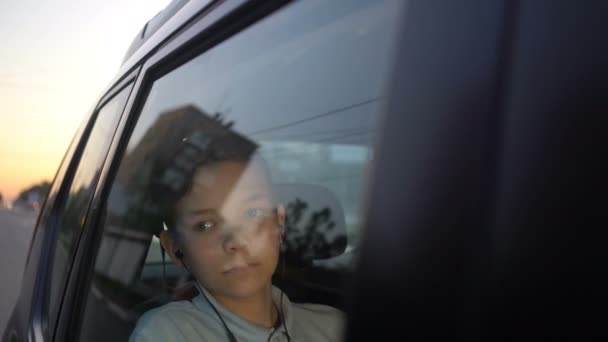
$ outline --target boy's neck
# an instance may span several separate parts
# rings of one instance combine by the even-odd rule
[[[245,320],[260,326],[268,328],[274,327],[275,323],[278,319],[278,314],[277,309],[272,300],[272,287],[269,286],[253,296],[245,298],[237,298],[212,294],[216,300],[226,308],[239,317]]]

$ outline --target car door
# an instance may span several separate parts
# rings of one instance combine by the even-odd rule
[[[89,340],[103,332],[103,338],[126,339],[140,314],[159,303],[153,300],[163,289],[159,280],[162,259],[153,233],[142,227],[135,229],[120,203],[124,193],[118,184],[129,177],[130,166],[144,165],[142,141],[159,142],[146,136],[164,136],[155,125],[163,114],[193,118],[209,117],[240,131],[257,143],[267,144],[268,158],[277,160],[275,171],[283,182],[307,181],[328,187],[339,198],[356,198],[355,203],[339,200],[346,212],[350,210],[362,244],[354,246],[359,260],[354,280],[320,266],[294,272],[294,295],[343,306],[349,312],[348,340],[441,339],[509,340],[524,337],[531,331],[545,337],[553,332],[582,334],[601,329],[599,316],[586,312],[583,302],[600,311],[605,286],[600,280],[605,259],[602,236],[590,227],[605,223],[602,197],[606,170],[594,156],[604,155],[601,115],[607,106],[600,90],[606,68],[601,6],[497,1],[476,1],[438,5],[429,1],[411,1],[392,12],[402,14],[397,39],[388,45],[398,47],[397,55],[384,65],[393,77],[362,77],[371,84],[392,79],[387,92],[326,110],[307,112],[302,98],[309,96],[312,104],[325,103],[322,95],[300,85],[322,86],[307,79],[343,81],[370,68],[369,63],[347,73],[348,63],[334,63],[323,75],[310,71],[296,83],[282,82],[279,90],[268,73],[255,76],[282,39],[272,34],[282,31],[286,40],[294,38],[283,25],[290,25],[290,10],[308,14],[322,30],[337,17],[360,18],[346,6],[315,13],[314,4],[250,3],[226,1],[193,21],[146,62],[143,79],[137,86],[137,99],[131,103],[123,137],[111,147],[117,157],[102,171],[104,182],[94,200],[94,210],[79,258],[78,270],[71,278],[56,340]],[[373,111],[383,120],[347,130],[296,130],[320,117],[329,128],[333,117],[345,124],[365,121],[338,115],[372,104],[377,96],[387,101]],[[269,126],[264,115],[270,94],[264,94],[270,88],[299,106],[278,108],[305,113]],[[227,84],[250,85],[251,80],[260,80],[248,91],[267,101],[247,102],[254,115],[245,116],[230,96],[247,94],[241,88],[222,96]],[[364,35],[375,30],[361,24],[356,31],[343,20],[332,28]],[[312,43],[310,51],[281,55],[287,65],[306,55],[318,51]],[[242,61],[227,52],[245,46],[241,38],[253,47]],[[355,81],[340,83],[351,95],[361,91]],[[205,91],[179,94],[184,83],[194,88],[206,85]],[[178,283],[188,277],[170,268],[168,278]],[[307,159],[323,153],[331,163],[316,163]],[[355,183],[345,181],[344,169],[354,170]],[[346,62],[352,54],[341,55],[328,44],[325,48]],[[376,143],[361,143],[374,127]],[[313,170],[300,167],[298,160],[314,164]],[[597,116],[573,115],[583,108]],[[323,38],[305,34],[308,43]],[[327,134],[310,144],[314,134]],[[349,5],[369,9],[380,5]],[[300,98],[287,96],[295,88]],[[353,293],[344,289],[344,282],[353,287]],[[254,134],[272,136],[267,141]],[[282,63],[268,63],[280,70]],[[367,198],[359,190],[370,189]],[[183,106],[193,101],[198,107]]]

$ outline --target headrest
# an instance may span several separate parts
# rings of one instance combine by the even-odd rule
[[[340,255],[345,251],[347,244],[346,226],[344,212],[337,197],[329,190],[319,185],[305,184],[275,184],[273,188],[278,202],[286,208],[286,217],[284,243],[285,247],[284,254],[288,261],[302,263],[309,263],[313,260],[326,259]]]

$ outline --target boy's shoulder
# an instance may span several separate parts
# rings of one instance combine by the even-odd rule
[[[303,303],[292,303],[292,316],[297,329],[306,340],[325,341],[338,341],[342,340],[346,319],[344,312],[328,305]]]
[[[341,324],[346,320],[345,313],[338,309],[327,305],[306,303],[293,303],[292,305],[294,318],[299,321],[309,321],[324,322],[331,325],[336,324]]]
[[[176,315],[192,314],[190,313],[197,310],[193,303],[189,301],[185,300],[181,300],[168,303],[153,309],[149,310],[142,315],[138,322],[138,325],[143,324],[148,324],[156,322],[160,320],[166,320],[167,317],[171,320]]]
[[[149,310],[142,315],[139,319],[129,341],[143,341],[156,340],[160,341],[164,338],[170,338],[175,336],[176,331],[179,331],[177,323],[183,322],[196,313],[197,309],[190,301],[182,301],[170,302],[159,307]]]

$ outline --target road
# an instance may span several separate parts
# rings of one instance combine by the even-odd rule
[[[21,284],[23,272],[32,235],[37,213],[20,210],[11,210],[0,208],[0,231],[3,235],[0,239],[0,272],[2,281],[0,281],[0,337],[3,333],[11,313],[15,305]]]

